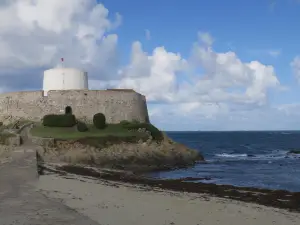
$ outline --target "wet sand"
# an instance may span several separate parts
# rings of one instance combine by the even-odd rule
[[[45,164],[40,166],[46,169],[54,169],[56,173],[69,173],[83,176],[87,176],[112,181],[121,181],[127,183],[139,185],[145,185],[149,187],[156,188],[158,187],[165,190],[170,190],[179,192],[183,192],[203,194],[207,194],[211,196],[220,197],[233,200],[237,200],[250,203],[254,203],[262,205],[285,209],[292,211],[300,212],[300,192],[291,192],[284,190],[274,190],[249,187],[239,187],[231,185],[221,185],[210,183],[203,183],[200,178],[195,178],[191,177],[182,179],[152,179],[149,177],[139,174],[129,173],[125,171],[106,170],[93,167],[89,167],[66,165],[51,165]],[[187,182],[190,181],[194,181],[197,180],[197,182]]]
[[[250,225],[268,225],[281,224],[283,225],[300,224],[300,214],[289,212],[283,209],[277,209],[250,203],[245,203],[238,201],[219,198],[203,194],[168,191],[157,188],[151,188],[148,186],[134,185],[127,183],[104,180],[68,174],[64,175],[51,174],[39,177],[38,189],[50,198],[57,199],[65,204],[95,221],[101,224],[110,225],[115,225],[119,224],[126,225],[163,225],[167,224],[192,225],[202,224],[209,225],[214,225],[218,224],[227,225],[237,224]]]

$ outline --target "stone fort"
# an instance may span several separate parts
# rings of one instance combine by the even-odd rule
[[[86,72],[77,69],[60,67],[51,69],[44,71],[43,90],[37,91],[26,91],[0,94],[0,121],[5,124],[24,119],[39,122],[47,114],[54,114],[73,113],[77,119],[84,121],[88,123],[92,122],[93,115],[100,112],[104,114],[108,123],[117,123],[123,120],[131,121],[136,120],[142,122],[149,122],[148,110],[145,96],[130,89],[88,90],[88,76]]]

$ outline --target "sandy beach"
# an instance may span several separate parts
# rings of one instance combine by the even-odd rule
[[[201,225],[214,225],[218,224],[227,225],[237,224],[250,225],[300,225],[300,213],[290,212],[286,210],[263,206],[256,204],[214,197],[204,194],[189,193],[169,191],[143,185],[135,185],[121,182],[99,179],[71,174],[61,175],[46,172],[43,176],[37,176],[34,149],[15,149],[12,153],[12,159],[0,164],[0,225],[12,224],[29,225],[36,224],[67,224],[136,225]]]
[[[229,225],[233,224],[254,225],[295,224],[300,224],[300,214],[296,213],[292,213],[285,210],[261,206],[259,205],[212,197],[205,195],[164,191],[157,189],[153,190],[145,187],[115,182],[94,179],[73,175],[60,176],[53,174],[40,177],[37,188],[47,197],[61,201],[62,203],[97,222],[104,225],[114,225],[118,224],[127,225],[131,224],[156,225],[176,224],[183,225],[196,225],[200,224],[211,225],[216,224]]]

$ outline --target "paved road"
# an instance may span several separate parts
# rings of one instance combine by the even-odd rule
[[[36,190],[35,185],[38,181],[38,177],[36,169],[35,153],[32,149],[27,147],[26,152],[22,151],[15,151],[13,154],[13,160],[9,163],[2,165],[0,163],[0,225],[81,225],[99,225],[99,224],[69,208],[64,205],[57,200],[48,199]]]

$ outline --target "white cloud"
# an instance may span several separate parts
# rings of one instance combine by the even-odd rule
[[[156,47],[151,55],[143,51],[141,43],[137,42],[133,44],[131,62],[122,72],[122,79],[118,82],[118,87],[127,88],[132,88],[146,95],[150,101],[163,101],[171,103],[187,103],[230,103],[241,104],[264,105],[268,102],[267,93],[270,88],[280,87],[274,68],[256,61],[248,62],[242,62],[234,52],[217,53],[212,48],[212,37],[206,33],[200,36],[200,43],[193,44],[191,59],[183,59],[180,54],[169,52],[163,47]],[[197,72],[202,69],[201,73]]]
[[[291,67],[294,74],[294,75],[300,84],[300,57],[298,56],[296,56],[290,64]]]
[[[300,105],[295,103],[293,106],[287,105],[275,106],[242,110],[234,110],[229,108],[227,104],[201,104],[201,106],[196,108],[192,111],[188,112],[183,112],[180,108],[186,109],[184,105],[179,104],[177,105],[160,105],[162,106],[152,105],[149,107],[151,111],[155,111],[155,114],[151,115],[151,122],[158,125],[161,129],[170,130],[222,130],[226,131],[231,130],[291,130],[295,129],[298,130],[300,125],[299,117]]]
[[[198,36],[200,41],[205,44],[205,45],[210,46],[213,44],[214,40],[210,34],[211,33],[205,32],[198,32]]]
[[[0,75],[8,71],[30,69],[55,66],[61,57],[65,57],[65,65],[75,66],[88,69],[90,71],[97,71],[105,77],[115,74],[113,68],[117,67],[116,47],[118,38],[116,34],[105,34],[120,25],[121,17],[117,13],[115,21],[110,21],[108,17],[109,12],[102,4],[98,4],[96,0],[23,0],[13,0],[0,5]]]
[[[145,36],[147,40],[151,40],[151,35],[150,30],[146,29],[145,32]]]
[[[186,61],[181,58],[180,54],[171,53],[166,51],[164,47],[156,47],[151,56],[143,51],[141,43],[135,42],[132,46],[132,53],[130,65],[125,68],[121,73],[122,77],[117,86],[123,88],[132,88],[146,95],[149,101],[154,101],[173,102],[175,97],[178,90],[177,85],[177,72],[181,71],[184,69]]]
[[[280,90],[283,88],[277,78],[273,66],[263,64],[257,61],[244,62],[233,52],[227,52],[221,53],[214,51],[212,46],[213,42],[213,38],[208,34],[200,35],[200,40],[192,46],[192,52],[189,59],[183,59],[179,53],[168,52],[164,47],[158,47],[153,50],[152,54],[143,51],[141,43],[135,42],[132,47],[131,63],[121,72],[122,77],[118,82],[114,82],[116,87],[129,88],[133,88],[139,92],[146,95],[149,102],[154,102],[167,103],[167,105],[156,105],[156,109],[152,109],[152,117],[158,120],[163,124],[165,119],[172,117],[174,121],[179,121],[182,125],[187,118],[203,121],[215,121],[224,120],[223,126],[234,121],[250,121],[252,117],[246,114],[260,108],[263,112],[268,105],[268,93],[270,89]],[[167,123],[166,127],[172,127],[172,124]],[[249,125],[254,125],[259,126],[258,122]],[[214,127],[210,122],[210,130]],[[256,112],[258,118],[261,114]]]

